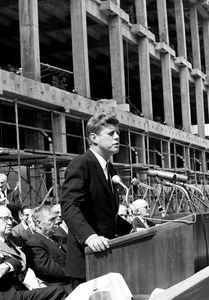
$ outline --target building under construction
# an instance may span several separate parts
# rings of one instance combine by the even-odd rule
[[[114,156],[113,161],[125,183],[129,186],[131,178],[136,177],[145,184],[155,184],[155,178],[147,175],[150,168],[188,177],[187,183],[200,189],[206,197],[209,191],[209,144],[207,128],[209,120],[209,3],[205,0],[106,0],[0,0],[0,144],[1,148],[0,157],[1,171],[9,175],[9,181],[13,188],[19,182],[22,200],[29,199],[36,204],[52,194],[57,200],[66,165],[76,155],[84,152],[88,146],[85,135],[85,124],[89,117],[99,110],[115,111],[120,122],[121,140],[120,153]]]

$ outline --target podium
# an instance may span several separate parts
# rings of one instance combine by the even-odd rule
[[[110,272],[115,272],[120,273],[123,277],[133,295],[146,294],[150,294],[156,288],[166,289],[171,286],[185,279],[194,274],[195,269],[194,264],[195,259],[193,225],[178,222],[170,222],[163,224],[156,225],[156,226],[139,232],[131,233],[127,235],[110,240],[110,248],[106,251],[94,253],[88,247],[85,249],[86,267],[86,276],[88,280],[101,276]],[[191,216],[187,216],[183,219],[192,220]]]

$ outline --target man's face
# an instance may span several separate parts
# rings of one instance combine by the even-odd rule
[[[5,238],[11,233],[12,229],[13,219],[11,213],[4,205],[0,206],[0,237],[1,235],[4,239]]]
[[[149,216],[149,206],[148,205],[143,207],[142,207],[137,210],[136,214],[138,214],[143,217],[144,216]]]
[[[119,131],[118,126],[112,125],[113,124],[108,124],[108,125],[104,127],[104,125],[98,134],[93,134],[91,135],[93,143],[96,145],[98,150],[99,150],[99,154],[102,154],[102,156],[109,159],[110,156],[118,152],[119,150]]]
[[[54,234],[57,227],[56,221],[57,219],[57,215],[56,213],[52,211],[51,213],[49,212],[45,212],[39,222],[40,222],[39,225],[41,230],[43,234],[49,237],[50,237]]]
[[[32,211],[30,208],[25,208],[23,211],[23,213],[19,215],[20,219],[24,222],[25,222],[26,225],[28,225],[28,218],[30,215]]]
[[[52,209],[54,213],[56,213],[57,216],[56,221],[57,226],[58,225],[62,223],[62,219],[61,208],[60,204],[55,204]]]

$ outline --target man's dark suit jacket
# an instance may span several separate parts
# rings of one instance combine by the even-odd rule
[[[58,226],[56,230],[56,231],[53,236],[57,241],[65,250],[67,253],[67,240],[68,234],[62,227]]]
[[[62,187],[61,202],[63,217],[69,229],[68,238],[68,247],[66,265],[66,271],[68,275],[74,278],[85,278],[85,262],[84,249],[86,239],[91,235],[96,233],[110,239],[114,238],[117,235],[121,235],[129,233],[131,230],[132,226],[117,214],[119,206],[119,200],[116,186],[113,185],[114,192],[109,186],[103,170],[97,159],[90,149],[87,152],[77,157],[71,161],[66,170],[65,179]],[[110,173],[112,177],[115,173],[112,165],[110,163]]]
[[[30,267],[35,273],[38,278],[48,283],[65,283],[68,281],[69,284],[69,279],[65,275],[65,267],[66,253],[64,249],[60,247],[53,241],[45,237],[41,233],[35,232],[30,238],[25,241],[25,245],[23,249],[26,255],[28,267]]]
[[[54,300],[63,300],[66,298],[67,294],[65,290],[62,286],[55,285],[42,289],[35,289],[30,291],[24,286],[22,282],[24,273],[22,271],[21,257],[16,252],[14,249],[16,248],[14,243],[12,243],[13,247],[12,249],[0,240],[0,264],[6,262],[10,264],[14,269],[14,271],[6,273],[0,280],[0,299],[3,300],[20,300],[18,299],[25,300],[45,300],[49,299]]]
[[[22,237],[23,232],[27,231],[26,230],[23,226],[23,225],[20,221],[20,223],[13,227],[12,230],[12,235],[18,237]]]

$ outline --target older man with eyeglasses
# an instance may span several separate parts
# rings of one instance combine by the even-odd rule
[[[155,226],[155,222],[154,224],[151,220],[146,220],[146,217],[149,217],[149,210],[150,210],[148,202],[143,199],[138,199],[134,201],[133,201],[130,206],[132,213],[134,217],[134,224],[137,231],[138,231]]]
[[[26,268],[26,261],[24,253],[21,250],[14,242],[11,238],[11,234],[13,221],[12,215],[9,209],[5,205],[0,205],[0,300],[44,300],[48,299],[53,300],[64,300],[67,295],[66,291],[60,286],[56,285],[48,287],[34,289],[29,291],[26,286],[22,282]]]

